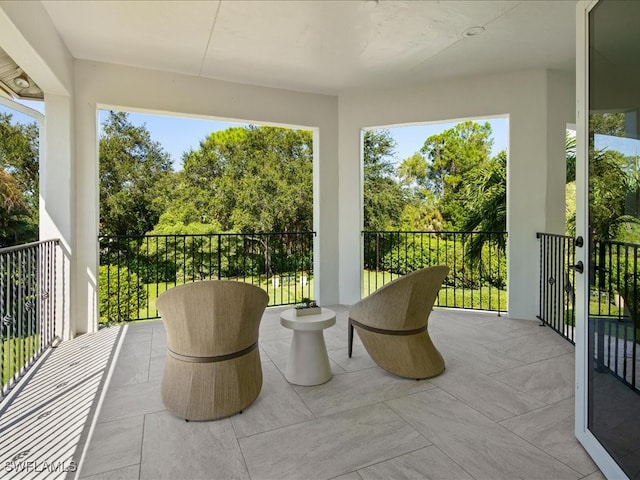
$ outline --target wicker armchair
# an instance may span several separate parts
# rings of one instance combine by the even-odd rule
[[[410,273],[387,284],[352,306],[349,311],[349,358],[352,354],[353,335],[354,327],[371,358],[382,368],[399,376],[419,379],[437,376],[445,369],[444,360],[434,345],[427,330],[429,316],[440,288],[449,271],[448,266],[434,266]]]
[[[164,323],[167,334],[167,356],[162,379],[161,393],[164,406],[175,416],[189,420],[210,420],[228,416],[238,412],[250,405],[259,395],[262,385],[262,371],[258,345],[258,331],[262,315],[268,302],[268,295],[261,288],[241,282],[215,280],[185,284],[169,289],[157,298],[156,305]]]

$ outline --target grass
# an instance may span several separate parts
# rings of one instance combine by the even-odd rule
[[[507,291],[493,287],[485,287],[478,289],[443,287],[439,292],[438,301],[437,305],[443,307],[464,308],[495,311],[507,311]]]
[[[506,311],[507,305],[507,291],[493,287],[483,287],[479,289],[444,287],[440,290],[437,305],[443,307],[466,308],[473,309],[498,311]],[[258,285],[268,293],[270,306],[300,303],[305,296],[313,299],[314,285],[314,277],[309,277],[303,287],[300,276],[283,276],[278,277],[277,283],[274,277],[267,279],[262,277]],[[147,305],[139,309],[135,318],[129,321],[140,321],[157,318],[156,305],[156,300],[158,296],[171,287],[185,283],[186,282],[163,282],[143,285],[148,295]],[[363,273],[362,297],[400,276],[382,272],[365,271]],[[238,279],[240,281],[244,281],[243,277]],[[251,278],[245,279],[250,282]]]
[[[590,296],[589,309],[589,317],[592,319],[598,319],[602,320],[603,333],[608,336],[630,340],[627,330],[632,327],[632,320],[615,304],[610,302],[608,295],[602,295],[592,292]],[[565,308],[565,323],[570,326],[575,327],[575,316],[572,308]],[[635,329],[635,341],[640,343],[640,325]]]
[[[10,379],[20,370],[29,359],[39,351],[40,347],[40,336],[37,334],[29,336],[8,339],[4,339],[2,345],[2,385],[6,385]]]
[[[483,287],[479,289],[474,289],[445,286],[440,289],[438,298],[437,305],[442,307],[465,308],[483,310],[502,311],[506,311],[507,307],[507,291],[494,287]],[[363,284],[362,295],[363,297],[400,276],[391,274],[386,272],[377,272],[365,270],[363,273]]]
[[[619,307],[609,301],[609,296],[601,295],[592,292],[590,296],[589,309],[589,315],[594,316],[611,317],[623,319],[625,317],[624,312],[621,312]],[[571,326],[575,326],[575,317],[573,308],[565,308],[565,323]]]
[[[263,279],[258,285],[269,294],[269,306],[299,303],[305,297],[313,296],[314,286],[314,281],[313,277],[309,278],[303,287],[299,276],[294,281],[291,279],[280,280],[276,283],[273,278],[269,279]],[[140,308],[136,318],[132,318],[132,321],[158,318],[155,304],[158,296],[168,289],[186,282],[163,282],[144,285],[146,291],[148,296],[147,306]],[[243,278],[239,278],[238,281],[243,281]]]

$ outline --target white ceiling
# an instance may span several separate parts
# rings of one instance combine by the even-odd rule
[[[480,1],[476,0],[227,0],[191,1],[43,0],[43,4],[72,55],[76,58],[155,69],[249,84],[329,94],[362,88],[406,86],[432,80],[530,68],[574,69],[575,47],[575,0]],[[462,32],[473,26],[484,26],[485,32],[475,37],[465,37]]]

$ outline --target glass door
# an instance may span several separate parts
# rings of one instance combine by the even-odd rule
[[[585,198],[587,219],[583,234],[585,248],[584,293],[585,328],[586,406],[584,413],[587,431],[629,478],[640,478],[640,70],[640,2],[620,0],[600,0],[588,13],[588,68],[585,153],[587,160],[585,173],[587,188]]]

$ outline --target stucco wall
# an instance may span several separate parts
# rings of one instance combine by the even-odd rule
[[[537,312],[536,302],[538,257],[536,231],[562,232],[564,221],[564,124],[574,121],[575,97],[573,76],[544,70],[505,73],[450,81],[393,90],[348,92],[337,97],[242,85],[188,76],[71,59],[40,3],[0,2],[0,42],[12,57],[25,67],[46,92],[45,138],[42,210],[45,220],[41,228],[42,238],[61,237],[66,248],[68,278],[64,283],[72,302],[66,317],[69,335],[95,330],[97,323],[98,205],[97,108],[108,107],[311,128],[314,132],[314,229],[319,233],[316,242],[316,296],[322,304],[350,304],[360,299],[360,233],[362,222],[361,162],[361,132],[362,128],[496,116],[509,116],[508,210],[509,315],[518,318],[534,318]]]
[[[538,287],[538,248],[535,235],[537,231],[558,230],[564,223],[564,131],[566,123],[574,121],[575,90],[573,76],[544,70],[536,70],[454,80],[398,90],[356,92],[339,96],[340,136],[339,194],[341,207],[339,241],[341,258],[340,269],[340,303],[350,304],[360,298],[360,265],[351,260],[360,257],[361,201],[360,180],[361,172],[360,149],[360,133],[363,128],[412,123],[458,120],[496,116],[509,116],[508,202],[508,257],[509,293],[508,308],[510,317],[533,319],[537,313],[536,294]]]
[[[96,112],[98,108],[111,107],[183,115],[222,118],[247,122],[311,128],[314,132],[314,228],[318,233],[315,243],[316,298],[323,304],[338,303],[338,224],[335,220],[338,216],[338,199],[335,193],[338,171],[338,102],[336,97],[243,85],[188,76],[92,62],[77,61],[75,70],[77,138],[76,147],[79,160],[76,172],[76,186],[78,197],[83,199],[83,203],[78,209],[78,247],[79,263],[86,266],[86,278],[80,280],[91,290],[97,267],[98,197],[97,125]],[[86,308],[90,316],[96,300],[88,290]]]
[[[56,305],[57,331],[65,338],[72,338],[76,332],[74,321],[75,303],[76,264],[72,261],[75,245],[75,192],[72,186],[75,162],[73,105],[73,59],[55,30],[41,2],[0,2],[0,44],[16,63],[26,70],[46,94],[44,127],[40,137],[40,222],[39,235],[41,240],[56,238],[61,240],[62,253],[57,271],[58,298],[67,298],[66,302],[58,301]]]

